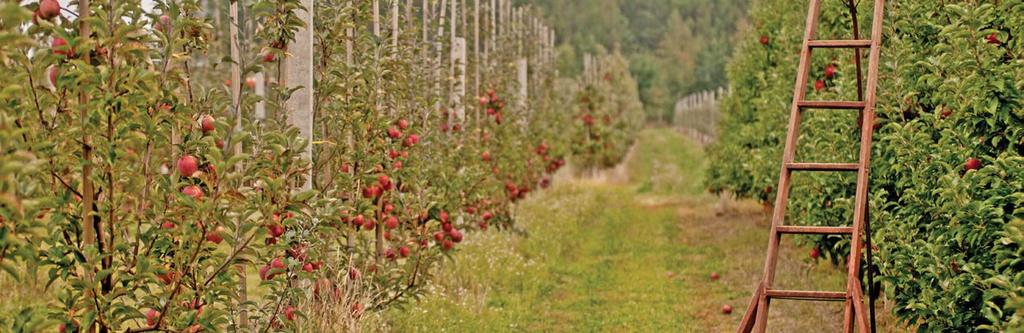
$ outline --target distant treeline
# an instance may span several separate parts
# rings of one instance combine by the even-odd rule
[[[580,53],[593,52],[601,48],[608,50],[617,48],[629,58],[632,74],[638,81],[641,96],[651,120],[669,121],[676,100],[693,92],[720,87],[726,85],[725,65],[732,52],[732,40],[745,18],[750,0],[554,0],[534,1],[518,0],[523,4],[529,3],[541,10],[559,34],[558,41],[561,45],[560,71],[574,73],[582,68]]]

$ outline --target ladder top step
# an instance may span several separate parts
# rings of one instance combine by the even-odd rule
[[[798,106],[803,109],[835,109],[840,110],[844,109],[857,110],[866,108],[866,103],[862,101],[798,101]]]
[[[776,290],[768,289],[764,291],[766,297],[772,299],[798,300],[815,301],[843,301],[847,299],[847,294],[844,292],[822,291],[809,291],[787,290]]]
[[[787,163],[786,166],[789,170],[796,171],[858,171],[860,167],[858,163]]]
[[[816,226],[779,226],[775,229],[780,233],[787,234],[806,234],[829,235],[849,235],[853,233],[853,227],[838,227]]]
[[[808,45],[812,48],[869,48],[872,44],[872,40],[809,40]]]

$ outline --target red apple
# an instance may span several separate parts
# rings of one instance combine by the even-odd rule
[[[53,53],[56,54],[63,55],[67,57],[71,57],[74,53],[73,48],[68,47],[67,41],[60,37],[54,37],[51,43],[51,48]]]
[[[810,257],[813,259],[818,259],[821,255],[821,251],[820,249],[816,247],[815,249],[814,247],[810,253]]]
[[[443,211],[439,213],[439,218],[442,223],[449,223],[450,217],[448,212],[444,211]]]
[[[489,212],[484,212],[481,217],[486,221],[488,221],[494,217],[493,213]]]
[[[157,276],[160,281],[166,285],[168,285],[174,282],[176,278],[177,273],[173,270],[169,270],[162,274],[158,274]]]
[[[282,236],[285,232],[285,227],[280,224],[274,223],[267,226],[268,231],[271,236],[275,238]]]
[[[165,14],[163,15],[162,15],[158,18],[159,26],[161,30],[168,31],[172,27],[171,22],[171,17]]]
[[[408,128],[410,125],[409,121],[405,119],[400,119],[397,123],[398,126],[400,130],[404,130]]]
[[[268,63],[276,61],[275,60],[275,54],[271,52],[266,52],[268,53],[264,54],[262,59],[264,63]]]
[[[979,159],[975,158],[972,157],[967,160],[965,164],[965,170],[977,170],[981,168],[982,167],[982,163]]]
[[[381,188],[386,190],[390,188],[392,184],[388,176],[386,175],[382,175],[378,176],[378,184],[379,184]]]
[[[387,135],[392,139],[396,139],[400,138],[403,134],[396,128],[392,127],[387,129]]]
[[[201,119],[201,129],[204,134],[206,134],[215,130],[215,120],[213,116],[209,115],[204,115]]]
[[[207,232],[206,237],[205,235],[206,240],[215,244],[220,244],[223,240],[223,233],[225,232],[225,228],[222,226],[217,226],[212,230]]]
[[[448,251],[451,250],[454,244],[453,243],[451,240],[446,239],[442,241],[442,248],[444,251]]]
[[[275,258],[271,261],[270,266],[273,269],[282,269],[286,268],[286,266],[282,259],[280,257],[276,258]]]
[[[178,159],[177,164],[177,168],[180,175],[184,177],[192,177],[198,170],[198,162],[197,158],[191,155],[185,155]]]
[[[725,304],[727,305],[723,305],[721,309],[722,313],[727,315],[732,313],[733,309],[732,309],[731,305]]]
[[[161,314],[158,310],[154,309],[150,309],[145,313],[147,325],[152,327],[156,325],[159,318]]]
[[[172,229],[176,227],[176,226],[173,222],[169,221],[166,221],[160,226],[164,229]]]
[[[314,265],[311,263],[305,263],[302,268],[304,272],[313,272],[314,270]]]
[[[259,275],[262,281],[263,280],[268,280],[273,278],[273,275],[268,275],[269,272],[271,268],[269,265],[263,265],[259,270]]]
[[[769,44],[770,40],[768,36],[766,35],[761,35],[759,41],[761,45],[765,45],[766,46]]]
[[[830,64],[828,65],[827,65],[824,71],[825,77],[829,79],[831,79],[835,76],[836,72],[836,69],[834,65]]]
[[[415,134],[410,134],[403,142],[403,146],[406,147],[411,147],[415,145],[419,142],[419,136]]]
[[[986,42],[992,44],[997,45],[1001,45],[1002,43],[999,39],[996,33],[993,33],[987,36],[986,37]]]
[[[481,155],[481,159],[486,162],[492,161],[491,160],[491,155],[489,151],[484,151]]]
[[[712,272],[710,275],[711,280],[718,280],[720,277],[718,273],[716,272]]]
[[[398,219],[394,216],[391,216],[386,219],[385,223],[385,227],[389,229],[394,229],[398,227],[399,223]]]
[[[355,225],[361,226],[362,225],[365,223],[365,217],[362,215],[358,215],[352,219],[352,223]]]
[[[367,219],[362,225],[365,230],[372,230],[374,229],[376,224],[375,221],[371,220],[372,219]]]
[[[816,91],[820,91],[824,89],[825,89],[826,85],[824,81],[822,80],[816,80],[814,84],[814,88]]]
[[[357,280],[360,276],[360,272],[356,267],[355,269],[354,267],[349,269],[348,276],[350,280]]]
[[[48,73],[48,77],[51,84],[54,88],[57,88],[58,71],[58,67],[54,66],[49,69]]]
[[[449,233],[450,238],[451,236],[452,241],[456,243],[460,243],[463,239],[463,235],[460,231],[456,229],[452,229]]]
[[[60,3],[56,0],[40,0],[39,7],[36,13],[39,17],[45,20],[49,20],[59,15],[61,8]]]
[[[296,311],[294,307],[289,305],[285,308],[283,312],[287,320],[292,321],[294,321],[296,316],[295,311]]]
[[[410,250],[407,246],[403,246],[399,248],[399,252],[400,256],[404,258],[409,256],[410,252]]]
[[[445,235],[444,232],[440,231],[438,231],[433,234],[435,241],[440,242],[444,239]]]
[[[184,187],[181,192],[186,195],[191,197],[195,199],[200,199],[204,196],[203,190],[199,187],[195,185],[190,185],[185,187]]]

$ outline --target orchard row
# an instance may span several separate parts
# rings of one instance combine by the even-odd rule
[[[644,118],[627,64],[619,54],[598,54],[582,78],[561,77],[555,69],[555,35],[531,11],[505,0],[431,1],[252,0],[248,1],[165,0],[145,11],[138,1],[80,1],[66,9],[55,0],[0,4],[0,110],[0,148],[0,267],[15,279],[45,283],[48,291],[0,319],[3,330],[116,331],[338,331],[356,328],[363,314],[416,298],[462,242],[485,230],[514,228],[514,203],[552,184],[554,173],[571,163],[583,169],[613,165],[622,157]]]
[[[1021,327],[1024,304],[1022,255],[1024,206],[1024,86],[1024,65],[1020,58],[1024,51],[1024,5],[1018,2],[984,3],[973,1],[895,1],[887,5],[879,87],[878,115],[871,167],[870,214],[875,266],[866,268],[881,276],[881,283],[871,290],[885,292],[897,317],[922,331],[1012,331]],[[764,1],[753,6],[752,26],[729,68],[731,95],[724,101],[720,140],[710,151],[709,188],[771,203],[778,191],[792,191],[785,224],[847,226],[853,223],[854,176],[826,173],[796,175],[791,189],[775,189],[799,54],[807,1]],[[856,162],[860,128],[864,125],[857,113],[811,111],[804,114],[797,158],[803,161]],[[810,74],[813,87],[807,97],[816,100],[857,100],[857,84],[853,50],[816,50]],[[852,39],[852,19],[844,2],[825,2],[818,34],[819,39]],[[821,258],[842,264],[849,250],[849,237],[804,237],[811,261]],[[862,0],[857,7],[861,28],[870,26],[871,3]]]

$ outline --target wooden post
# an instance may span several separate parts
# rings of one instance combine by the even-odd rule
[[[451,59],[453,67],[453,72],[455,76],[451,93],[451,97],[450,104],[455,114],[455,122],[461,126],[465,123],[465,113],[464,98],[466,91],[466,42],[465,38],[454,38],[452,45]]]
[[[313,83],[313,48],[314,8],[313,0],[302,0],[302,5],[306,9],[298,14],[304,25],[296,31],[294,42],[288,46],[288,50],[291,55],[285,59],[286,74],[285,79],[289,88],[300,88],[291,95],[285,106],[288,111],[288,124],[299,129],[301,137],[305,140],[307,145],[302,154],[302,158],[312,164],[313,124],[313,108],[314,104]],[[307,172],[305,182],[302,187],[303,191],[312,189],[313,179],[312,168]]]
[[[396,48],[393,51],[397,53],[397,48],[399,40],[399,33],[400,35],[399,26],[399,0],[391,0],[392,2],[391,12],[392,26],[392,47]]]

